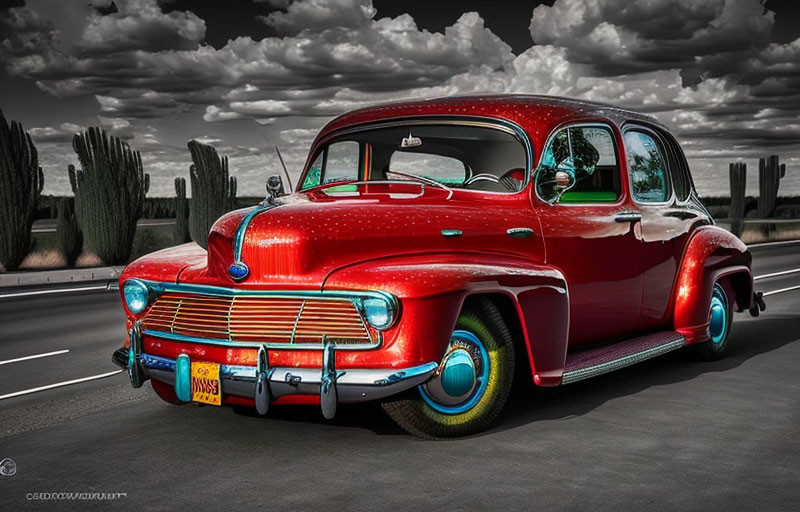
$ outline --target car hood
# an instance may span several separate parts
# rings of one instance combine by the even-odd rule
[[[216,222],[209,235],[207,264],[190,266],[181,273],[181,281],[225,285],[236,283],[241,287],[278,288],[285,287],[319,289],[332,271],[350,265],[389,256],[460,251],[489,251],[534,254],[537,236],[510,244],[506,231],[511,228],[528,227],[538,233],[538,224],[529,207],[521,207],[527,200],[523,193],[513,196],[496,195],[490,199],[485,195],[409,183],[390,184],[348,185],[298,193],[258,206],[228,213]],[[229,273],[229,269],[237,260],[247,266],[249,272],[245,278],[236,282]],[[445,236],[442,232],[459,232],[461,236]]]

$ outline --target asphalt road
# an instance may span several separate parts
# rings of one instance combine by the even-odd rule
[[[0,460],[11,457],[18,467],[15,476],[0,476],[0,510],[141,508],[147,510],[252,508],[256,510],[613,510],[800,510],[800,288],[767,296],[768,310],[757,319],[736,314],[726,359],[711,363],[695,363],[680,351],[598,378],[556,389],[518,390],[494,428],[480,437],[446,442],[426,442],[404,434],[375,406],[343,406],[334,422],[324,421],[316,407],[274,407],[267,418],[240,416],[227,409],[193,406],[171,406],[159,400],[148,385],[134,391],[123,374],[7,398],[10,393],[115,371],[109,354],[122,343],[124,317],[116,293],[96,292],[0,299]],[[754,273],[758,276],[800,268],[800,243],[754,247]],[[126,493],[111,500],[32,500],[36,493]],[[800,272],[759,279],[757,289],[772,292],[800,285]],[[63,350],[70,352],[2,364],[15,358]]]

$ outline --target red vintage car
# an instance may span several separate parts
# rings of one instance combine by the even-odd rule
[[[171,403],[195,402],[253,408],[265,415],[272,404],[318,404],[326,419],[334,416],[338,404],[380,400],[388,414],[410,433],[434,438],[470,435],[488,427],[503,408],[516,374],[528,375],[537,386],[560,386],[598,375],[684,347],[706,360],[722,356],[735,310],[757,312],[762,299],[754,293],[749,250],[738,238],[716,226],[696,194],[684,155],[672,134],[653,118],[610,106],[542,96],[475,96],[386,104],[344,114],[326,125],[314,142],[300,180],[291,196],[277,195],[280,185],[272,178],[270,196],[258,206],[228,213],[216,222],[208,237],[208,252],[193,243],[153,253],[130,264],[119,279],[129,334],[113,360],[128,370],[134,388],[149,380],[160,397]]]

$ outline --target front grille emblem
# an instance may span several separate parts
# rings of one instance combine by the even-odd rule
[[[249,269],[245,263],[241,262],[235,262],[228,268],[228,272],[231,278],[236,281],[239,281],[247,277],[249,273]]]

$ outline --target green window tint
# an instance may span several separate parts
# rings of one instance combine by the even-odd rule
[[[321,152],[317,158],[311,166],[306,176],[301,189],[306,189],[318,186],[321,182],[321,178],[323,161],[323,153]]]

